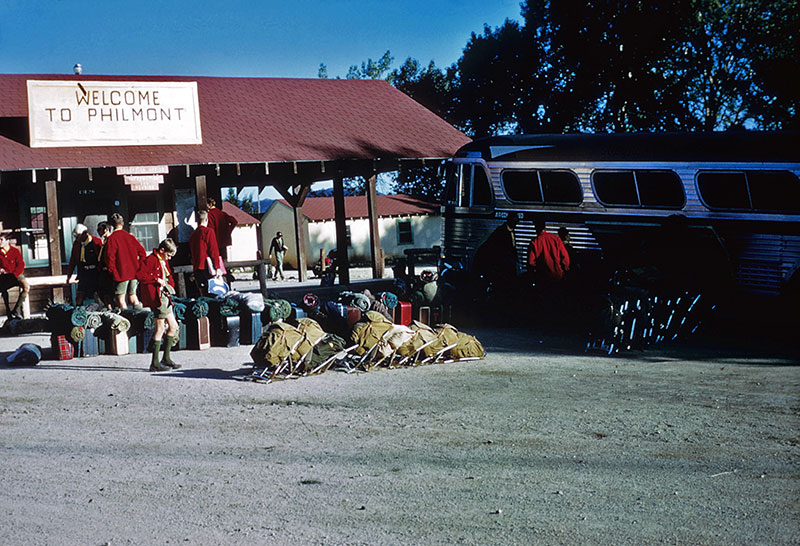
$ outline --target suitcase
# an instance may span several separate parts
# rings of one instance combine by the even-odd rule
[[[346,321],[349,328],[352,328],[355,324],[361,320],[362,316],[362,312],[360,308],[348,304],[347,309],[347,317]]]
[[[301,318],[307,318],[307,314],[305,310],[292,302],[292,314],[290,318],[291,321],[294,322]]]
[[[87,329],[83,340],[82,345],[81,357],[85,357],[96,356],[100,354],[99,339],[98,337],[94,335],[94,331]]]
[[[394,309],[394,318],[393,322],[396,324],[399,324],[407,326],[411,324],[412,320],[412,310],[410,302],[399,301],[397,305]]]
[[[238,347],[240,339],[240,316],[221,316],[219,321],[211,331],[211,342],[213,346],[228,347]]]
[[[211,345],[210,338],[210,327],[208,318],[207,316],[196,319],[189,319],[186,324],[187,332],[187,349],[202,350],[209,349]]]
[[[136,335],[137,336],[128,336],[128,354],[138,354],[138,340],[140,336]]]
[[[112,329],[106,341],[106,354],[113,355],[124,355],[129,354],[130,350],[129,340],[127,332],[123,332]]]
[[[136,352],[142,354],[151,352],[152,348],[151,343],[154,333],[154,330],[144,330],[134,337],[136,341]]]
[[[173,347],[173,350],[183,350],[187,349],[187,328],[185,322],[179,322],[179,341],[177,346]]]
[[[51,334],[51,344],[54,356],[58,360],[68,360],[73,358],[75,353],[75,346],[69,341],[65,335],[61,335]]]
[[[239,340],[242,345],[252,345],[256,343],[262,334],[262,327],[261,314],[247,310],[240,315],[240,336]]]
[[[433,323],[431,322],[432,318],[431,307],[427,306],[420,306],[418,310],[418,320],[422,323],[427,325],[431,325]]]

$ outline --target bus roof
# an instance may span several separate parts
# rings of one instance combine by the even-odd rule
[[[482,138],[462,146],[455,154],[455,158],[480,157],[486,160],[490,159],[541,161],[563,160],[578,161],[658,161],[745,162],[757,161],[778,162],[800,162],[800,132],[770,132],[730,131],[725,132],[679,133],[560,134],[513,135]]]

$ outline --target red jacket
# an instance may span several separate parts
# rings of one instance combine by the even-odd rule
[[[536,272],[537,276],[543,278],[551,280],[561,280],[568,269],[570,265],[568,253],[565,246],[559,237],[546,231],[543,231],[530,242],[528,249],[528,263],[529,269]]]
[[[146,252],[144,248],[132,234],[120,229],[111,233],[106,242],[104,249],[104,260],[110,276],[116,282],[131,280],[135,279],[140,265],[140,261],[146,257]]]
[[[8,273],[13,274],[16,278],[23,274],[25,267],[25,262],[19,249],[12,245],[6,252],[0,251],[0,269],[4,269],[4,273]]]
[[[214,207],[208,210],[208,227],[215,232],[218,245],[218,248],[223,248],[232,245],[232,231],[237,225],[237,221],[230,215],[226,213],[219,208]]]
[[[169,262],[165,260],[162,261],[154,249],[152,254],[148,255],[142,260],[141,265],[136,275],[137,280],[140,282],[140,293],[143,306],[154,308],[160,306],[161,287],[157,280],[164,277],[165,273],[162,267],[163,262],[166,266],[166,279],[169,285],[175,288],[172,271]]]
[[[218,266],[220,256],[217,242],[215,234],[213,230],[206,226],[200,225],[195,230],[190,237],[189,244],[192,260],[193,269],[196,271],[207,269],[207,258],[210,257],[215,268]]]

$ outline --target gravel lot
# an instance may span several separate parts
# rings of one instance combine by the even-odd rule
[[[571,342],[527,329],[473,330],[489,351],[487,360],[349,375],[339,372],[267,385],[235,381],[230,377],[248,366],[250,347],[176,353],[184,368],[174,373],[149,374],[147,355],[103,356],[59,362],[47,360],[32,368],[0,367],[3,377],[0,398],[1,544],[20,544],[796,544],[800,543],[800,368],[789,352],[729,342],[664,348],[614,357],[588,355]],[[44,336],[0,339],[0,352],[13,350],[23,341],[49,345]]]

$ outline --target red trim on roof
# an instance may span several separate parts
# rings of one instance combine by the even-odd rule
[[[0,74],[0,170],[13,170],[82,167],[307,161],[347,159],[402,158],[448,158],[470,139],[443,120],[383,80],[182,77],[176,76],[24,75]],[[58,148],[29,148],[28,143],[26,80],[99,81],[197,81],[203,145]]]
[[[404,194],[375,196],[379,217],[420,215],[438,214],[440,210],[439,205],[414,198]],[[305,200],[302,207],[303,215],[313,222],[331,220],[335,219],[333,197],[310,197]],[[367,200],[365,196],[345,196],[345,213],[347,219],[368,218]],[[281,199],[280,202],[291,208],[287,201]]]
[[[256,225],[260,224],[260,221],[234,205],[228,201],[222,201],[222,210],[236,219],[238,225]]]

